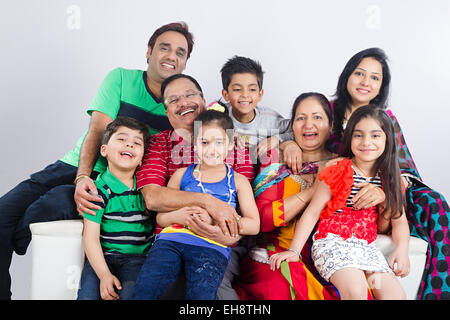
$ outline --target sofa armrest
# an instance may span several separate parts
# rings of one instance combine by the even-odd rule
[[[84,262],[84,251],[82,239],[83,224],[82,220],[63,220],[59,221],[45,222],[31,224],[30,229],[32,233],[31,292],[30,296],[32,300],[69,300],[76,299],[81,273]]]
[[[427,256],[428,244],[427,242],[416,237],[410,236],[409,249],[408,253],[410,261],[410,271],[409,275],[403,278],[398,278],[405,291],[408,300],[413,300],[416,298],[422,277]],[[376,241],[376,244],[388,262],[395,248],[395,244],[390,235],[378,234]]]

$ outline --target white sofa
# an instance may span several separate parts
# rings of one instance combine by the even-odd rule
[[[71,300],[76,299],[78,287],[85,256],[82,239],[82,233],[83,225],[82,220],[63,220],[59,221],[36,223],[30,225],[32,236],[31,296],[29,297],[33,300]]]
[[[67,300],[76,299],[80,276],[84,261],[84,255],[82,239],[82,233],[83,225],[81,220],[67,220],[63,221],[46,222],[31,224],[30,228],[32,233],[32,260],[31,283],[31,300]],[[408,276],[400,279],[409,300],[415,299],[420,283],[426,260],[427,242],[415,237],[410,237],[409,255],[411,264],[411,270]],[[376,242],[378,246],[388,260],[395,247],[391,237],[384,235],[378,235]]]
[[[410,272],[405,278],[398,278],[405,291],[408,300],[415,300],[420,284],[426,262],[428,243],[425,241],[419,238],[411,236],[409,244]],[[377,246],[383,253],[387,261],[388,261],[395,248],[395,244],[390,236],[379,234],[376,241]]]

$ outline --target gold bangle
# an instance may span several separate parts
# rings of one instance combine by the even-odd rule
[[[299,251],[296,250],[292,248],[289,248],[285,250],[290,251],[296,253],[299,257],[300,260],[302,257]]]
[[[302,202],[306,204],[306,201],[302,198],[300,197],[299,193],[297,193],[295,194],[298,199]]]
[[[83,178],[90,178],[90,177],[89,175],[85,175],[81,174],[83,175],[79,175],[75,178],[74,182],[75,186],[79,180]]]

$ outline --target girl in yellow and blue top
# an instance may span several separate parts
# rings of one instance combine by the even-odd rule
[[[186,207],[174,211],[157,214],[157,222],[160,226],[165,227],[157,237],[150,251],[138,277],[133,295],[134,299],[158,299],[177,278],[181,272],[185,271],[186,281],[186,299],[193,300],[210,300],[215,299],[218,288],[221,282],[230,258],[230,247],[226,245],[195,234],[185,226],[186,217],[197,216],[203,221],[211,224],[215,223],[206,211],[198,207]],[[259,216],[252,190],[247,178],[236,172],[224,161],[229,150],[233,149],[233,123],[224,106],[215,104],[197,117],[194,123],[194,139],[196,152],[200,162],[177,170],[168,182],[168,187],[175,188],[186,191],[206,193],[218,198],[236,208],[238,202],[242,218],[238,219],[240,235],[253,235],[259,233]]]

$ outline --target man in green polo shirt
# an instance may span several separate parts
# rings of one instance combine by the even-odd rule
[[[107,159],[108,167],[97,178],[95,182],[98,191],[101,209],[96,211],[96,215],[85,214],[84,219],[83,242],[87,258],[82,272],[78,294],[78,300],[111,300],[131,298],[134,284],[150,246],[150,239],[152,235],[152,228],[150,216],[146,214],[144,201],[142,196],[136,187],[135,170],[141,164],[146,144],[150,135],[147,126],[141,122],[129,117],[118,117],[107,126],[100,149],[101,155]]]
[[[119,68],[110,72],[104,80],[87,111],[91,117],[88,130],[79,140],[76,147],[59,160],[40,171],[35,173],[0,198],[0,300],[11,299],[9,270],[13,251],[24,255],[31,239],[29,224],[31,223],[75,218],[79,214],[94,214],[100,207],[89,202],[99,200],[94,196],[98,192],[93,179],[106,168],[105,161],[99,154],[101,138],[106,126],[118,116],[128,116],[141,120],[149,126],[151,135],[170,128],[160,96],[161,83],[165,78],[183,71],[193,47],[193,37],[185,23],[170,23],[157,29],[150,38],[146,55],[148,66],[146,71]]]

